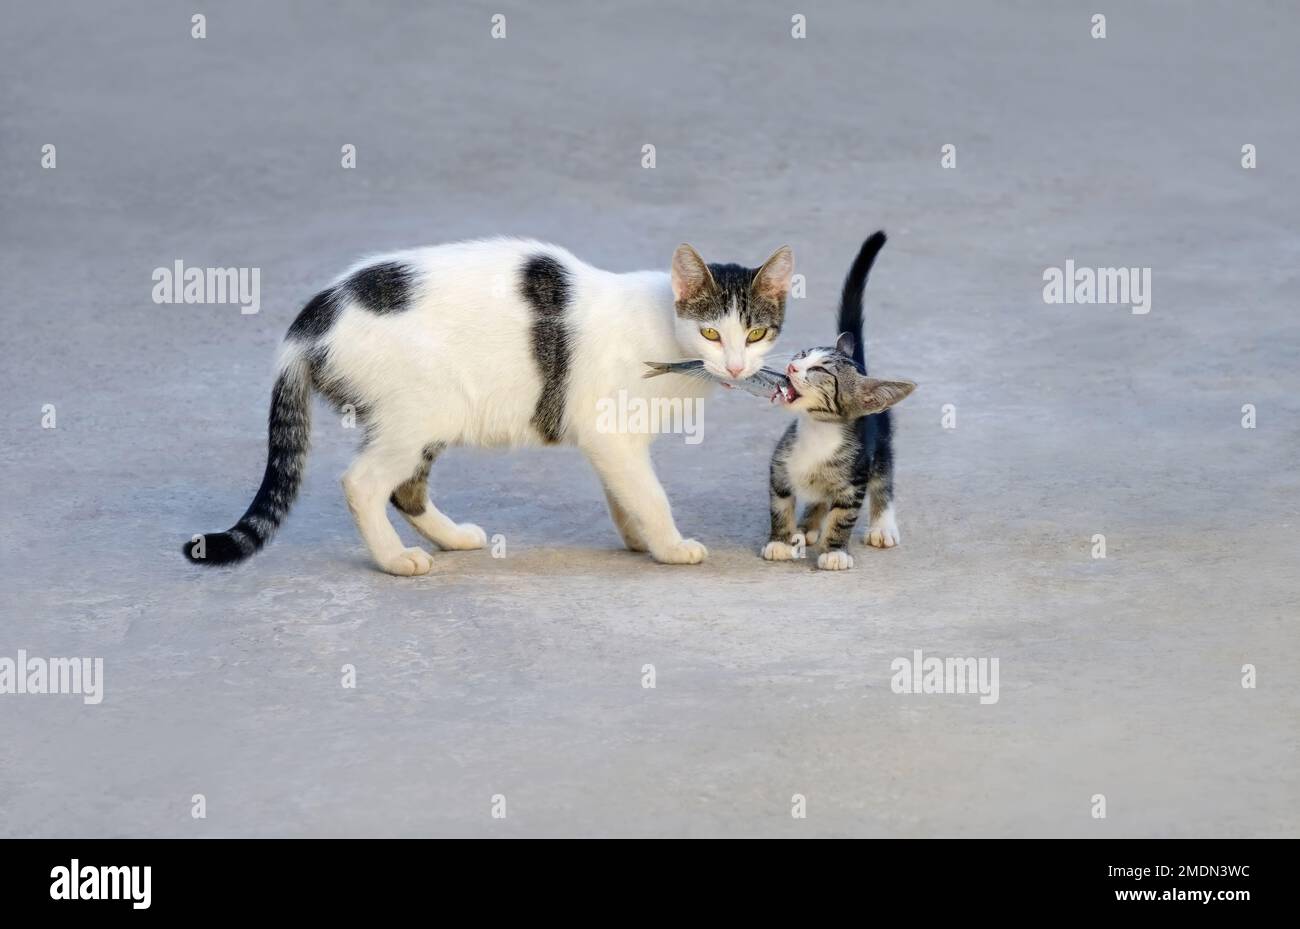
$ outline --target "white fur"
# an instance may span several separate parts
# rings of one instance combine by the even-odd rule
[[[820,570],[847,570],[853,567],[853,558],[846,550],[837,550],[824,552],[819,555],[817,565]]]
[[[700,334],[700,323],[694,320],[678,318],[676,326],[679,342],[692,356],[704,360],[706,369],[719,378],[736,380],[745,378],[756,372],[762,365],[764,356],[773,342],[770,338],[751,344],[746,343],[750,329],[743,325],[733,304],[732,312],[722,320],[712,323],[711,328],[716,329],[722,338],[717,342],[706,339]]]
[[[809,484],[809,476],[837,451],[843,440],[843,429],[838,423],[817,421],[807,417],[800,417],[796,438],[787,458],[787,472],[798,499],[813,502],[824,502],[821,491]]]
[[[864,538],[864,542],[874,547],[881,548],[890,548],[899,544],[901,537],[897,523],[894,508],[892,502],[879,514],[873,514],[870,526]]]
[[[792,560],[796,558],[796,547],[788,543],[777,541],[769,541],[764,547],[761,552],[762,556],[765,560],[776,561]]]
[[[520,270],[527,259],[545,253],[569,272],[569,303],[565,319],[572,336],[564,442],[582,447],[602,481],[627,546],[647,550],[661,563],[700,563],[707,555],[704,545],[680,535],[649,456],[650,435],[598,433],[597,402],[627,390],[628,397],[701,397],[711,390],[707,383],[680,375],[643,379],[644,362],[701,358],[722,377],[737,338],[745,346],[739,320],[733,317],[715,324],[724,337],[721,346],[699,335],[700,323],[678,319],[668,272],[609,273],[587,265],[562,248],[533,241],[500,239],[439,246],[372,258],[357,267],[396,260],[415,268],[422,285],[408,309],[381,316],[353,304],[342,309],[322,344],[329,348],[330,370],[340,372],[372,411],[370,442],[350,467],[343,482],[350,509],[377,564],[394,574],[424,574],[433,566],[426,553],[405,547],[387,517],[388,495],[416,471],[423,447],[431,443],[500,448],[541,444],[531,420],[542,385],[532,349],[533,310],[518,290]],[[486,535],[476,525],[455,523],[429,504],[426,513],[410,521],[441,548],[465,548],[483,546]],[[739,356],[746,376],[760,367],[771,339],[747,347]],[[297,360],[300,350],[288,341],[281,364]]]

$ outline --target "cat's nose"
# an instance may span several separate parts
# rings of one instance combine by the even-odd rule
[[[738,377],[744,370],[744,365],[727,365],[727,371],[734,377]]]
[[[786,371],[787,375],[791,375],[795,374],[797,370],[793,362],[789,364],[788,363]]]

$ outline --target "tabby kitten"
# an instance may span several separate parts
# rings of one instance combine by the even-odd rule
[[[862,300],[867,276],[886,236],[878,231],[863,244],[845,280],[838,317],[839,336],[834,347],[813,348],[797,354],[787,368],[794,395],[786,406],[799,414],[777,444],[770,465],[771,535],[761,554],[766,560],[788,560],[800,556],[804,545],[819,544],[818,569],[843,570],[854,566],[847,547],[865,497],[870,499],[870,527],[863,541],[875,547],[891,548],[901,541],[893,508],[893,462],[889,408],[908,396],[917,385],[909,381],[876,379],[866,376],[862,328]],[[795,522],[796,497],[807,501],[801,521]]]

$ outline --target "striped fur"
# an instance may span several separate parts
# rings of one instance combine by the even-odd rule
[[[768,560],[784,560],[794,556],[799,541],[818,547],[817,567],[831,571],[852,568],[853,560],[847,549],[863,503],[869,500],[871,524],[866,541],[878,547],[891,547],[900,541],[893,509],[892,425],[889,408],[906,397],[916,387],[912,382],[880,380],[866,376],[862,316],[862,301],[867,277],[886,237],[879,231],[864,242],[845,279],[837,321],[840,334],[834,346],[799,351],[786,370],[798,397],[787,406],[800,416],[788,428],[773,453],[770,468],[771,533],[761,555]],[[796,498],[808,502],[802,518],[795,524]]]
[[[311,387],[308,367],[301,359],[282,367],[273,388],[268,421],[268,455],[262,482],[252,502],[242,517],[227,531],[206,536],[186,543],[184,553],[190,561],[209,565],[222,565],[242,560],[259,550],[269,541],[287,514],[298,493],[308,452],[311,426]]]

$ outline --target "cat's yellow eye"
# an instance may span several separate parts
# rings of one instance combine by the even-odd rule
[[[720,341],[721,337],[719,333],[716,329],[705,327],[700,330],[702,336],[708,340],[716,342]]]
[[[748,343],[754,343],[761,340],[766,336],[768,331],[767,328],[757,328],[752,330],[748,333],[747,340]]]

